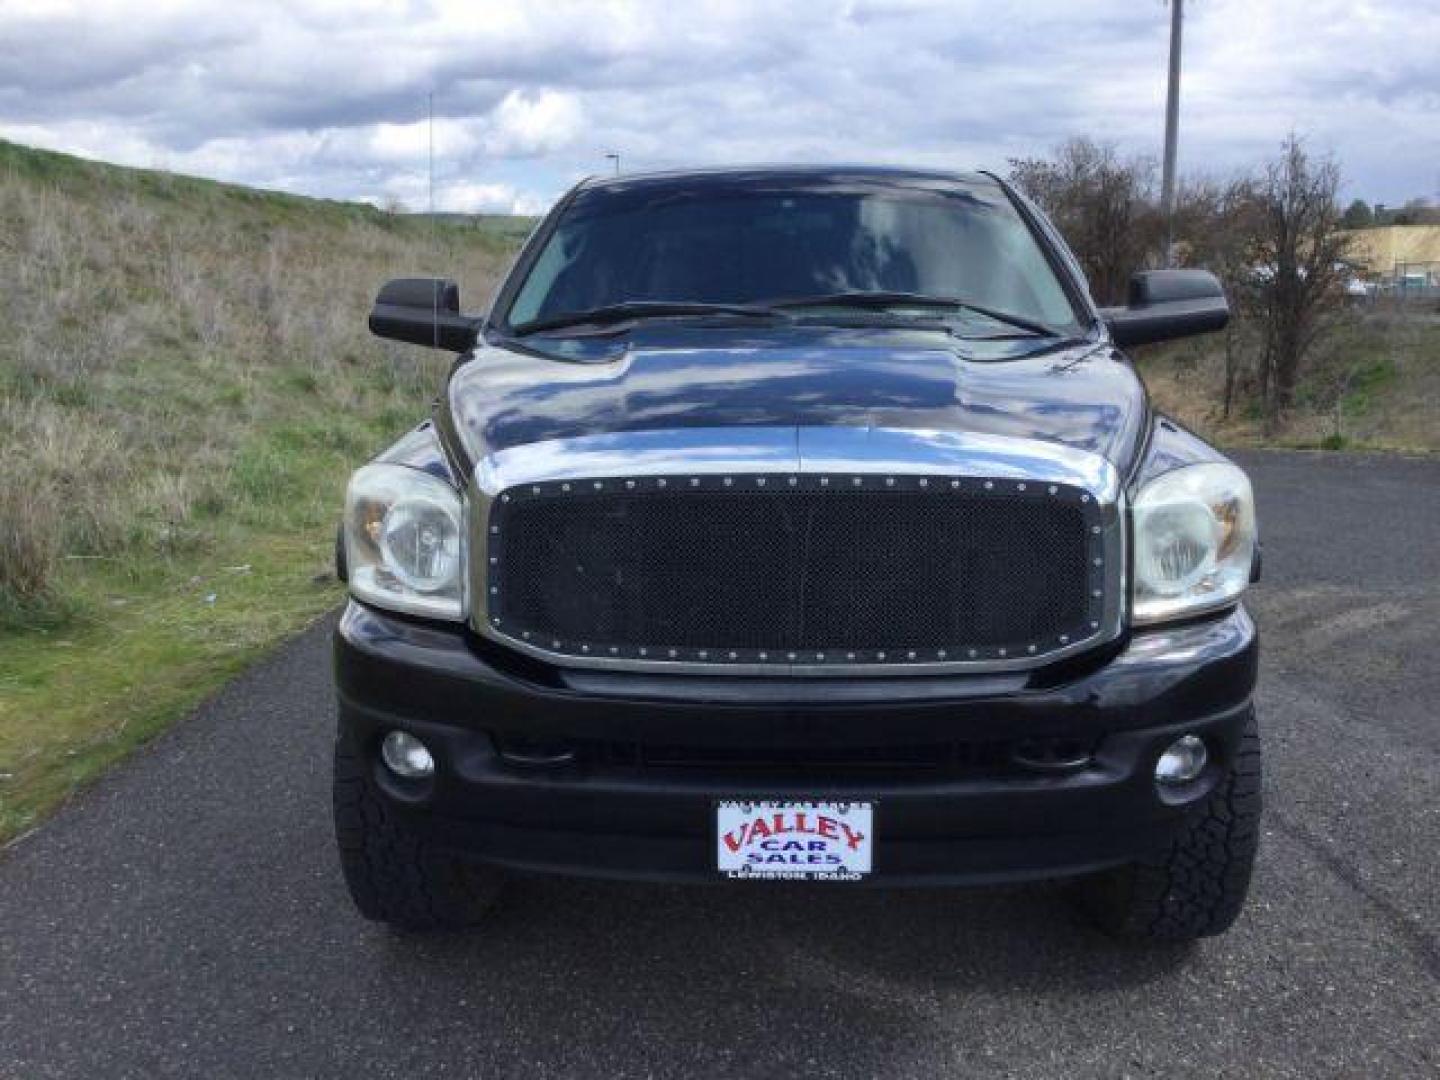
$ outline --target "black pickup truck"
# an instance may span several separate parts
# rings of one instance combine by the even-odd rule
[[[352,598],[334,637],[339,723],[333,799],[341,863],[362,914],[410,928],[460,926],[480,916],[507,874],[538,871],[660,881],[925,886],[1068,878],[1082,910],[1117,937],[1180,941],[1225,931],[1244,904],[1259,832],[1260,752],[1252,700],[1258,641],[1241,596],[1258,571],[1257,526],[1248,478],[1216,450],[1154,411],[1122,347],[1223,328],[1229,312],[1216,278],[1199,269],[1136,272],[1126,308],[1097,309],[1077,261],[1044,215],[999,177],[879,168],[790,167],[676,172],[583,181],[537,226],[485,315],[463,315],[453,282],[405,278],[383,286],[369,321],[376,335],[457,352],[432,416],[351,478],[339,556]]]

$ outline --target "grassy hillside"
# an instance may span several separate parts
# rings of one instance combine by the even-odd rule
[[[365,315],[378,283],[391,276],[432,272],[456,277],[472,303],[487,296],[523,228],[512,219],[426,221],[357,205],[292,197],[157,172],[100,165],[0,142],[0,723],[0,842],[24,830],[77,785],[157,731],[263,650],[339,600],[329,553],[347,471],[424,416],[447,362],[446,355],[378,342],[365,330]]]
[[[1228,419],[1223,414],[1226,335],[1213,335],[1137,351],[1136,363],[1159,407],[1200,433],[1226,446],[1278,445],[1311,448],[1399,451],[1411,453],[1440,453],[1440,313],[1417,304],[1408,309],[1352,311],[1316,347],[1298,388],[1296,406],[1279,432],[1266,435],[1254,386],[1239,386]],[[1243,357],[1253,358],[1261,348],[1254,327],[1239,326],[1230,341]]]

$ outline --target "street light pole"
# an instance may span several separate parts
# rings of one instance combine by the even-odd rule
[[[1164,155],[1162,181],[1162,210],[1164,221],[1164,259],[1167,266],[1174,265],[1174,222],[1176,191],[1176,170],[1183,11],[1183,0],[1170,0],[1172,10]]]

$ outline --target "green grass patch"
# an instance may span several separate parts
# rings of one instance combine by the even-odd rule
[[[450,360],[449,355],[377,341],[365,327],[377,286],[392,277],[441,272],[456,278],[472,303],[487,296],[526,222],[454,216],[431,222],[370,207],[260,191],[149,170],[119,168],[0,142],[0,254],[9,270],[0,323],[0,632],[0,842],[32,828],[71,793],[216,690],[227,678],[342,599],[330,562],[346,476],[426,414]]]
[[[235,529],[208,554],[156,562],[93,560],[67,565],[59,586],[69,603],[60,618],[33,619],[23,632],[11,627],[0,650],[0,843],[29,829],[80,786],[154,736],[283,638],[297,631],[340,600],[342,590],[329,573],[333,534],[324,528],[277,533]]]

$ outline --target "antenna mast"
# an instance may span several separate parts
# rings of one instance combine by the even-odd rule
[[[428,95],[428,212],[430,221],[432,244],[432,255],[438,263],[439,251],[439,234],[435,203],[434,164],[434,93],[433,88]],[[432,313],[433,345],[438,350],[440,336],[439,315],[441,286],[437,277],[433,290],[433,308]]]

